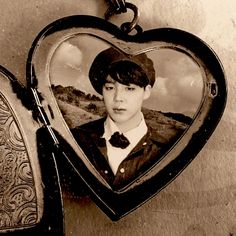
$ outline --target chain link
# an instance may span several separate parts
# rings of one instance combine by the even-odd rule
[[[135,28],[137,33],[141,33],[142,31],[142,29],[138,24],[139,19],[140,15],[138,8],[133,4],[127,2],[127,3],[123,0],[107,0],[107,1],[109,4],[109,6],[105,14],[105,19],[108,20],[112,15],[117,14],[126,13],[127,11],[127,9],[131,9],[133,11],[134,15],[133,20],[130,22],[126,22],[121,25],[121,30],[128,34]]]
[[[126,13],[127,11],[125,0],[106,0],[106,1],[109,5],[109,6],[105,14],[105,19],[109,19],[112,15],[117,14]]]

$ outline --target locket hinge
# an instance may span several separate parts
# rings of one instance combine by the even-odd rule
[[[31,88],[32,93],[36,104],[37,112],[37,117],[38,119],[48,131],[53,141],[54,145],[58,147],[59,146],[59,142],[52,129],[50,122],[46,113],[40,100],[37,90],[35,88]]]

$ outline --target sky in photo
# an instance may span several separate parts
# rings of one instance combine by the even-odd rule
[[[188,56],[182,53],[172,49],[162,49],[158,50],[154,50],[147,53],[148,57],[153,60],[156,73],[156,81],[152,90],[152,96],[143,105],[148,108],[165,112],[170,112],[181,113],[193,117],[197,110],[201,102],[203,87],[203,81],[202,74],[198,65]],[[88,76],[88,72],[92,62],[98,53],[110,46],[108,43],[94,37],[86,35],[80,35],[63,42],[62,42],[53,55],[50,65],[50,75],[49,75],[51,83],[55,85],[72,86],[87,93],[96,94],[90,83]]]

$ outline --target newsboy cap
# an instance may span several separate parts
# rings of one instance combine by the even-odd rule
[[[102,94],[102,88],[105,82],[108,75],[108,71],[111,66],[116,63],[121,62],[125,62],[127,61],[136,65],[143,71],[146,76],[148,80],[147,85],[150,84],[149,85],[153,86],[155,81],[155,70],[153,65],[153,61],[147,57],[148,56],[144,53],[138,54],[139,55],[134,55],[126,54],[112,47],[100,52],[96,57],[93,62],[90,68],[89,74],[89,78],[92,85],[95,90],[100,94]]]

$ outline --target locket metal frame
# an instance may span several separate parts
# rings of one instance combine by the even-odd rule
[[[57,151],[56,158],[65,158],[71,165],[90,190],[94,200],[103,211],[113,220],[117,220],[126,215],[144,203],[156,194],[178,176],[196,156],[210,137],[219,122],[225,108],[227,93],[227,89],[226,80],[223,67],[219,59],[213,50],[203,41],[194,35],[178,29],[168,28],[162,28],[145,31],[136,35],[129,35],[125,33],[113,24],[97,17],[80,15],[78,16],[70,16],[57,20],[44,28],[35,39],[29,52],[28,56],[26,69],[27,77],[27,87],[29,91],[33,96],[35,111],[38,116],[38,120],[47,128],[48,134],[48,138],[52,140]],[[96,37],[129,54],[138,54],[152,50],[159,50],[167,48],[176,50],[181,52],[192,58],[198,65],[203,73],[204,83],[203,99],[191,125],[176,143],[163,157],[160,162],[147,172],[124,188],[115,191],[101,177],[88,160],[86,156],[73,138],[62,116],[50,87],[49,68],[51,58],[57,47],[64,41],[80,34],[90,35]],[[42,105],[44,102],[39,99],[41,94],[47,106]]]

